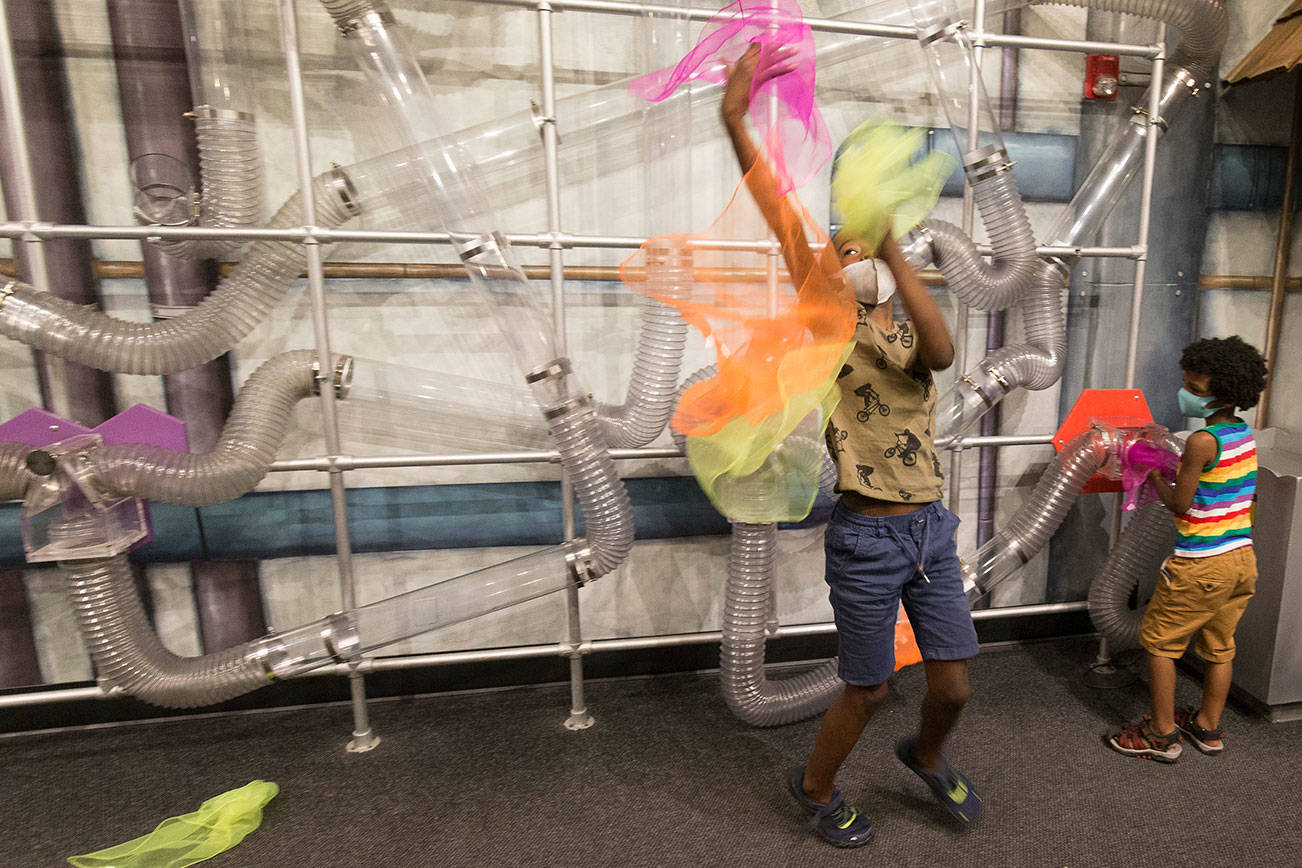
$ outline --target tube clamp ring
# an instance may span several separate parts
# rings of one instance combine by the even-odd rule
[[[961,379],[978,395],[987,408],[992,408],[994,403],[981,387],[968,375],[964,375]]]
[[[548,363],[542,368],[536,370],[526,375],[525,382],[531,385],[545,380],[562,378],[572,372],[572,366],[568,357],[560,357]]]
[[[347,665],[358,657],[360,640],[353,624],[345,613],[337,613],[328,617],[326,628],[322,631],[321,636],[324,648],[334,661],[341,665]]]
[[[0,290],[0,309],[3,309],[6,300],[15,293],[21,284],[16,279],[9,279]]]
[[[495,231],[488,236],[476,235],[468,241],[458,243],[457,253],[462,262],[473,260],[477,257],[487,253],[501,252],[509,246],[506,240],[499,232]]]
[[[277,677],[274,667],[271,660],[271,649],[264,642],[258,645],[252,653],[251,658],[260,668],[268,681],[274,681]]]
[[[377,3],[372,9],[347,18],[336,18],[335,23],[337,28],[344,37],[350,37],[356,32],[364,28],[388,28],[396,26],[396,18],[387,5]]]
[[[968,22],[961,19],[957,21],[951,21],[934,25],[923,33],[919,38],[919,44],[924,48],[939,40],[949,38],[968,27]]]
[[[986,369],[986,373],[990,376],[1007,392],[1011,390],[1009,382],[997,368],[991,367]]]
[[[596,578],[593,552],[586,539],[580,538],[567,542],[565,560],[570,572],[570,576],[579,587]]]
[[[191,112],[185,112],[182,116],[195,120],[196,122],[209,120],[222,121],[234,121],[253,122],[257,119],[253,114],[230,109],[221,109],[208,105],[196,106]]]
[[[351,387],[354,368],[354,360],[352,356],[341,355],[334,366],[330,380],[336,399],[345,399]],[[319,360],[314,360],[311,367],[313,372],[313,382],[311,392],[314,396],[320,396],[322,383],[327,379],[322,375]]]
[[[989,144],[981,148],[976,149],[964,155],[963,161],[964,169],[970,183],[974,184],[1010,170],[1016,164],[1010,158],[1005,148],[993,144]]]
[[[591,405],[591,401],[589,397],[585,395],[579,395],[571,398],[560,404],[545,411],[543,415],[546,420],[550,422],[575,412],[586,408]]]
[[[325,183],[326,188],[336,197],[346,213],[350,216],[355,216],[362,212],[357,189],[343,168],[337,164],[332,164],[332,168]]]
[[[1133,124],[1142,125],[1157,126],[1164,134],[1168,129],[1168,124],[1163,117],[1151,118],[1147,109],[1137,106],[1131,106],[1132,116],[1129,121]]]

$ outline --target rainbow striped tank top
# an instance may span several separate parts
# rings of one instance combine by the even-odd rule
[[[1177,538],[1174,554],[1181,557],[1207,557],[1252,544],[1252,510],[1257,472],[1257,456],[1252,431],[1246,423],[1237,419],[1231,422],[1215,424],[1202,429],[1214,435],[1218,442],[1218,455],[1211,467],[1202,473],[1189,512],[1176,516]]]

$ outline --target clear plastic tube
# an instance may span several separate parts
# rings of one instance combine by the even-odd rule
[[[1147,123],[1147,110],[1135,113],[1119,126],[1112,140],[1056,223],[1049,236],[1052,244],[1070,246],[1087,244],[1122,197],[1143,162],[1147,137],[1153,133],[1160,135],[1188,100],[1195,97],[1194,80],[1185,74],[1174,75],[1166,81],[1161,100],[1160,115],[1165,123],[1161,127]]]
[[[999,125],[993,113],[965,26],[952,0],[909,0],[931,80],[937,91],[966,173],[979,214],[993,249],[993,261],[987,265],[966,233],[954,225],[938,220],[927,220],[935,262],[953,291],[964,303],[982,310],[998,310],[1015,304],[1025,294],[1033,279],[1037,260],[1034,235],[1023,206]],[[974,107],[970,91],[973,86],[978,91]]]
[[[356,609],[356,623],[362,652],[370,651],[419,634],[465,621],[566,589],[574,580],[567,561],[567,548],[563,545],[557,545]]]
[[[467,189],[471,182],[461,177],[463,170],[429,141],[375,157],[343,169],[361,205],[365,223],[372,228],[433,231],[442,229],[453,235],[455,248],[465,267],[473,289],[486,301],[486,305],[512,356],[526,376],[552,363],[559,355],[552,324],[537,302],[538,292],[529,283],[505,239],[495,230],[496,220],[481,202],[469,213],[454,214],[455,203],[471,195]],[[568,397],[555,391],[540,402],[549,407]],[[445,191],[452,197],[448,201],[441,198]]]
[[[755,726],[773,726],[794,722],[824,711],[842,689],[835,659],[798,676],[770,682],[764,672],[765,624],[769,616],[776,545],[776,524],[756,524],[733,523],[720,656],[720,674],[723,698],[738,719]]]
[[[462,451],[546,449],[551,443],[537,403],[526,387],[475,379],[461,375],[426,370],[358,357],[347,357],[346,399],[337,404],[338,425],[343,442],[404,450],[434,452],[446,449]]]
[[[209,107],[217,111],[253,114],[255,97],[247,72],[253,68],[247,47],[249,29],[241,0],[182,0],[180,6],[192,95],[196,106]]]
[[[1012,172],[1006,171],[972,183],[974,199],[994,252],[991,263],[987,263],[978,252],[975,244],[959,227],[942,220],[928,219],[924,227],[931,237],[935,265],[942,273],[951,289],[966,305],[983,310],[1000,310],[1014,305],[1024,296],[1035,277],[1037,262],[1034,235]]]
[[[983,154],[994,152],[1007,152],[999,125],[992,112],[981,74],[975,63],[972,42],[966,31],[966,23],[961,17],[953,0],[909,0],[915,26],[923,49],[929,75],[938,92],[940,104],[948,118],[958,153],[964,156],[962,161],[966,168]],[[969,89],[974,86],[980,91],[976,118],[970,116]],[[972,142],[969,133],[972,122],[976,121],[976,142]]]
[[[418,63],[384,3],[349,0],[323,0],[384,106],[395,133],[409,143],[402,149],[353,167],[347,174],[363,203],[390,205],[387,215],[424,225],[433,216],[451,236],[472,285],[486,302],[508,347],[549,423],[565,468],[581,506],[591,547],[591,561],[584,568],[599,577],[626,559],[633,537],[631,505],[606,449],[600,425],[585,391],[565,359],[560,356],[551,323],[541,312],[529,284],[497,226],[497,219],[479,187],[477,169],[463,148],[440,137],[437,127],[440,113]]]
[[[183,226],[192,223],[195,188],[188,169],[179,159],[162,153],[148,153],[135,157],[130,163],[129,174],[135,193],[133,211],[139,221],[150,225]]]
[[[168,374],[193,368],[224,354],[258,325],[293,285],[304,265],[303,245],[293,242],[261,241],[251,244],[239,266],[195,308],[177,317],[150,323],[126,322],[19,283],[0,307],[0,334],[64,359],[103,370],[137,374]],[[317,225],[327,229],[339,226],[355,213],[356,204],[348,194],[336,169],[316,179]],[[302,212],[298,193],[287,201],[270,223],[274,229],[302,225]]]

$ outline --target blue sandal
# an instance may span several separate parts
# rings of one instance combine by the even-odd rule
[[[834,846],[845,848],[863,847],[873,839],[874,831],[871,821],[860,813],[854,806],[845,803],[839,790],[835,788],[829,802],[824,804],[811,799],[803,792],[804,766],[796,766],[789,769],[787,783],[791,794],[809,818],[805,828],[815,833]]]
[[[919,764],[914,756],[915,738],[907,735],[896,744],[896,757],[907,767],[916,773],[929,787],[937,799],[958,820],[968,826],[976,823],[982,812],[982,801],[967,778],[957,770],[942,755],[942,766],[940,772],[932,772]]]

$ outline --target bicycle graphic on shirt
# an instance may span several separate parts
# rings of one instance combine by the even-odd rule
[[[872,387],[870,383],[866,383],[853,392],[864,400],[864,408],[856,413],[856,419],[860,422],[867,422],[875,412],[884,417],[889,415],[891,411],[890,407],[882,402],[879,395]]]
[[[920,440],[907,428],[902,432],[895,433],[896,443],[884,451],[883,455],[887,458],[899,457],[904,466],[914,466],[917,461],[917,453],[922,445]]]

